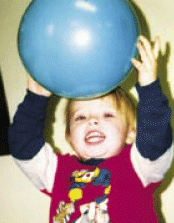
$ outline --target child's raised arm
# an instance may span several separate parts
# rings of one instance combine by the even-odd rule
[[[44,123],[46,116],[46,109],[51,93],[36,83],[33,79],[29,77],[28,80],[28,90],[23,102],[19,105],[12,124],[9,129],[9,144],[11,153],[20,167],[34,184],[41,190],[47,190],[47,192],[51,192],[55,173],[57,164],[57,158],[52,149],[45,141],[43,134]]]
[[[132,161],[138,174],[142,181],[145,186],[153,182],[157,182],[161,180],[171,164],[172,158],[172,132],[170,123],[171,113],[171,109],[169,108],[167,99],[162,92],[160,84],[157,75],[157,61],[158,55],[160,48],[160,42],[158,37],[156,39],[153,47],[151,44],[145,37],[140,37],[138,44],[137,44],[141,59],[140,61],[133,59],[132,62],[138,71],[138,84],[136,85],[139,96],[138,112],[137,135],[136,141],[136,145],[137,151],[134,146],[132,157]]]

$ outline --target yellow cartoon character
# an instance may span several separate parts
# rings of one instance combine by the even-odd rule
[[[70,215],[75,211],[73,203],[67,203],[66,205],[66,203],[62,201],[62,203],[61,201],[57,210],[57,213],[53,219],[53,223],[65,223],[69,221],[70,219]]]
[[[98,198],[96,198],[97,203],[99,203],[105,200],[110,192],[111,188],[110,181],[110,173],[108,170],[104,169],[95,168],[95,170],[93,171],[85,170],[77,171],[73,172],[72,176],[71,177],[71,185],[69,195],[71,202],[75,203],[77,200],[82,199],[83,195],[83,188],[85,188],[86,184],[91,183],[94,185],[98,185],[102,186],[106,188],[104,193],[102,197]]]
[[[94,181],[98,176],[100,172],[100,170],[101,169],[97,168],[93,171],[90,171],[86,170],[76,171],[72,173],[71,179],[73,179],[72,187],[69,193],[70,200],[74,203],[76,201],[82,198],[83,196],[83,192],[81,188],[85,187],[86,182],[87,183],[90,183]]]
[[[89,183],[93,181],[94,181],[95,178],[97,178],[100,172],[100,170],[101,169],[97,168],[93,171],[84,170],[78,171],[73,172],[72,177],[74,177],[75,182],[78,182]]]

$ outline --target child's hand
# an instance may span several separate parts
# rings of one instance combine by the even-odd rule
[[[133,64],[138,71],[138,81],[141,86],[145,86],[150,84],[156,80],[157,78],[157,61],[160,49],[160,38],[158,37],[156,37],[154,43],[153,47],[152,47],[150,42],[143,36],[140,36],[139,40],[137,45],[138,49],[141,59],[141,61],[139,61],[133,58],[132,60],[131,60]]]
[[[46,96],[47,97],[51,96],[51,92],[50,92],[41,86],[29,76],[28,77],[28,89],[36,94],[43,96]]]

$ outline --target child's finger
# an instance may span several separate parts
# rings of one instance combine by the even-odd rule
[[[149,61],[149,58],[148,58],[146,50],[143,45],[142,42],[138,42],[137,46],[138,48],[139,53],[141,58],[141,61],[146,63],[148,59]]]
[[[142,64],[141,63],[141,62],[133,58],[132,58],[131,62],[133,63],[134,67],[138,70],[140,70]]]
[[[30,89],[34,87],[35,87],[36,83],[33,78],[29,75],[27,75],[27,80],[28,88]]]
[[[153,51],[151,45],[151,44],[144,36],[140,36],[139,39],[142,43],[145,51],[149,59],[152,60],[154,59]]]
[[[153,50],[155,58],[157,59],[159,55],[159,53],[161,46],[160,38],[158,35],[155,39],[155,42]]]

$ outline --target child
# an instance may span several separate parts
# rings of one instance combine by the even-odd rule
[[[20,167],[33,182],[37,188],[51,197],[50,216],[50,223],[70,222],[83,223],[89,222],[104,223],[108,222],[125,223],[158,223],[157,215],[154,209],[154,202],[153,193],[160,183],[171,164],[172,158],[172,136],[170,124],[170,120],[171,112],[168,106],[165,96],[162,94],[159,82],[157,78],[157,59],[160,46],[158,37],[152,47],[145,37],[141,36],[137,45],[141,57],[141,61],[132,58],[132,62],[138,71],[138,80],[139,84],[136,85],[139,95],[139,99],[137,129],[136,126],[136,111],[131,101],[123,90],[119,87],[114,91],[102,97],[84,101],[73,100],[69,100],[66,110],[66,138],[76,153],[76,156],[67,154],[68,155],[55,154],[49,144],[45,143],[42,131],[45,118],[45,108],[51,93],[40,86],[30,78],[28,84],[28,91],[23,103],[19,107],[9,131],[9,141],[12,154]]]

